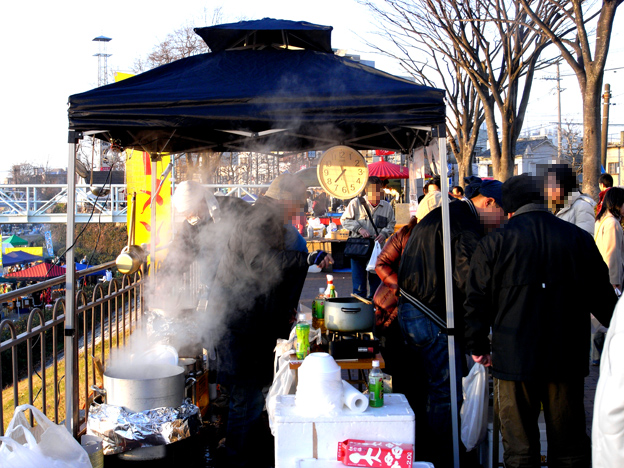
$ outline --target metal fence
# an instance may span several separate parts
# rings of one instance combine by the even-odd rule
[[[64,342],[65,298],[60,296],[48,306],[43,304],[34,306],[25,313],[25,319],[4,318],[0,323],[0,435],[3,435],[15,407],[21,404],[29,403],[39,408],[54,422],[60,423],[65,414],[65,378],[71,378],[73,382],[74,416],[73,427],[83,430],[86,420],[86,411],[93,397],[91,386],[97,383],[96,357],[103,363],[113,349],[123,347],[129,335],[139,326],[143,316],[143,303],[142,298],[145,278],[140,272],[130,276],[124,276],[105,283],[98,281],[96,285],[85,286],[87,275],[116,266],[114,261],[76,272],[76,277],[81,286],[77,290],[75,314],[76,333],[74,337],[74,369],[70,372],[65,371],[65,346]],[[65,285],[65,275],[57,278],[1,295],[0,303],[22,302],[23,297],[37,298],[40,293],[46,289]]]

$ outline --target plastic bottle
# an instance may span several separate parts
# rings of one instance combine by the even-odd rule
[[[312,328],[320,329],[323,334],[326,330],[324,316],[325,289],[321,287],[318,294],[313,301],[312,308]]]
[[[325,291],[325,297],[328,298],[333,298],[337,297],[337,293],[334,286],[333,281],[333,275],[327,275],[327,287]]]
[[[383,374],[379,366],[379,360],[372,360],[372,369],[369,373],[369,383],[368,387],[369,391],[369,406],[377,408],[383,406]]]
[[[310,354],[310,344],[309,339],[310,325],[305,319],[305,313],[298,313],[298,321],[296,325],[296,334],[297,338],[296,343],[296,351],[297,359],[303,359]]]

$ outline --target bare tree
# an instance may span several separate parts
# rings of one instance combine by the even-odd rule
[[[568,121],[562,131],[562,157],[570,164],[577,174],[583,171],[583,137],[582,133],[575,125]]]
[[[484,120],[483,107],[477,92],[467,74],[457,63],[457,50],[448,43],[439,44],[444,48],[443,52],[423,43],[420,36],[405,28],[405,23],[400,17],[382,12],[369,2],[369,6],[384,18],[384,28],[378,33],[392,43],[397,52],[393,52],[376,43],[367,42],[367,45],[386,55],[399,61],[401,65],[417,82],[434,87],[441,86],[446,92],[445,101],[451,113],[446,120],[446,125],[450,149],[457,160],[459,171],[459,183],[463,185],[464,178],[472,174],[472,162],[480,128]],[[456,60],[449,60],[446,56],[453,56]],[[432,78],[432,73],[437,79]]]
[[[575,28],[562,34],[542,19],[531,0],[519,0],[526,13],[537,26],[541,34],[557,46],[563,57],[573,70],[577,77],[583,101],[583,191],[597,199],[598,195],[598,180],[600,173],[601,126],[600,113],[601,92],[604,70],[609,49],[613,22],[616,10],[624,0],[602,0],[600,11],[591,15],[590,10],[595,3],[581,0],[552,1],[553,7],[560,16],[574,23]],[[588,30],[588,27],[597,16],[597,23],[595,28]],[[593,51],[591,44],[592,40],[594,42]]]
[[[155,46],[153,50],[145,57],[136,59],[133,68],[134,73],[140,73],[148,70],[180,59],[199,54],[209,52],[210,50],[203,40],[195,33],[193,29],[198,24],[191,24],[190,22],[171,33],[167,35],[163,41]],[[196,21],[203,22],[202,25],[209,24],[215,25],[221,23],[223,19],[223,12],[221,7],[214,9],[211,13],[205,8],[202,17],[196,18]]]
[[[374,11],[381,15],[384,27],[389,24],[402,29],[406,35],[411,36],[419,48],[437,52],[465,72],[481,102],[487,127],[494,174],[497,179],[504,180],[513,175],[515,148],[524,120],[530,94],[533,76],[536,70],[548,65],[549,61],[540,61],[540,55],[549,43],[549,39],[535,31],[531,21],[516,0],[381,0],[387,8],[380,8],[375,0],[364,0]],[[539,0],[535,2],[544,22],[558,31],[565,21],[555,14],[549,0]],[[500,114],[501,135],[499,141],[496,111]]]

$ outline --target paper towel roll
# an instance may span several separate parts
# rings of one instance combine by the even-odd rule
[[[369,401],[367,397],[360,392],[347,382],[343,380],[342,382],[343,386],[343,393],[344,405],[350,410],[356,413],[361,413],[365,411],[368,407]]]

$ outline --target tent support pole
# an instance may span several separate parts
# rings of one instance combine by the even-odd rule
[[[78,394],[78,368],[75,321],[76,317],[75,306],[76,305],[74,247],[75,237],[75,198],[76,186],[75,163],[76,145],[82,136],[80,132],[70,130],[68,134],[69,151],[67,173],[67,220],[65,260],[66,264],[65,303],[64,347],[65,355],[65,424],[67,429],[76,438],[78,434],[79,415]]]
[[[461,357],[457,349],[455,335],[453,292],[453,285],[450,234],[449,202],[448,197],[449,190],[445,127],[443,123],[434,129],[438,140],[440,160],[441,192],[443,242],[444,262],[444,271],[446,302],[447,328],[449,329],[448,340],[451,405],[452,428],[453,434],[453,467],[460,468],[459,451],[459,396],[457,390],[457,383],[461,376],[461,367],[458,361]],[[460,329],[457,333],[463,333]]]

